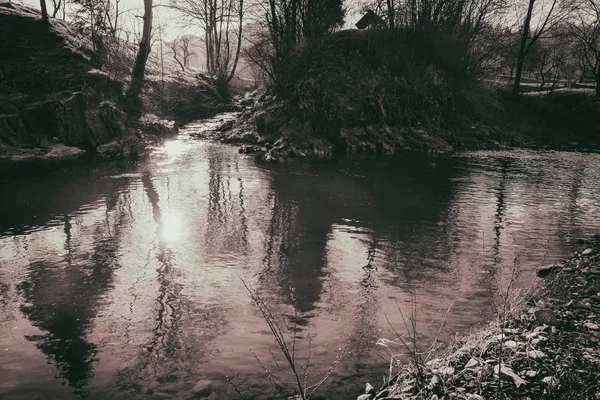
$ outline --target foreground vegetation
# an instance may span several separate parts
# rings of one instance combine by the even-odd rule
[[[561,264],[540,268],[537,275],[546,278],[539,286],[521,295],[515,295],[514,286],[509,285],[507,291],[498,300],[498,317],[486,327],[458,340],[438,358],[426,362],[427,352],[423,353],[420,347],[411,353],[412,362],[407,365],[398,364],[399,372],[377,391],[367,384],[367,393],[357,398],[361,400],[382,399],[528,399],[596,399],[600,394],[600,325],[600,236],[596,235],[591,241],[581,240],[581,250]],[[419,333],[409,330],[408,337],[391,338],[397,344],[419,340]]]

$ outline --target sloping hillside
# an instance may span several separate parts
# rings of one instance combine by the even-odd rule
[[[154,134],[172,130],[173,124],[163,124],[165,118],[182,122],[203,117],[211,112],[222,103],[209,78],[196,74],[174,72],[173,68],[159,69],[157,57],[151,57],[148,64],[148,81],[143,96],[145,113],[158,115],[130,122],[121,107],[135,52],[135,45],[121,42],[120,51],[110,54],[110,65],[105,56],[94,51],[91,41],[68,23],[51,18],[48,24],[42,23],[40,11],[13,3],[0,2],[0,52],[2,59],[0,66],[0,160],[25,161],[30,160],[76,158],[86,153],[103,153],[108,156],[126,156],[135,155],[143,151],[143,133]]]

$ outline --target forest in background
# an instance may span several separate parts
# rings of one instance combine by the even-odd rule
[[[374,15],[368,29],[399,29],[417,33],[415,37],[427,35],[442,44],[453,43],[438,51],[451,50],[459,74],[468,79],[501,82],[510,86],[513,94],[536,87],[549,90],[564,87],[596,88],[596,96],[600,96],[600,3],[596,0],[353,0],[172,0],[168,1],[145,0],[145,6],[124,0],[39,0],[43,15],[73,22],[80,31],[90,36],[97,51],[101,53],[107,69],[116,68],[120,60],[119,53],[134,47],[144,53],[152,51],[159,55],[161,61],[184,71],[188,69],[204,73],[214,78],[221,87],[227,87],[237,73],[250,85],[269,84],[284,90],[288,85],[294,59],[297,54],[335,31],[350,27],[367,13]],[[162,11],[162,19],[155,18]]]

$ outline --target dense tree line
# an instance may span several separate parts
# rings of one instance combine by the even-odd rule
[[[452,39],[457,46],[453,48],[465,72],[474,79],[502,76],[512,84],[512,93],[518,94],[527,80],[534,78],[541,88],[551,88],[559,84],[568,86],[593,81],[596,85],[596,95],[600,97],[600,5],[598,0],[365,0],[360,3],[360,12],[373,11],[384,22],[375,29],[403,29]],[[307,46],[313,45],[326,35],[344,26],[344,19],[348,11],[343,0],[171,0],[166,6],[179,11],[187,22],[175,39],[159,39],[183,72],[189,70],[191,57],[200,56],[204,61],[203,72],[213,77],[224,93],[235,75],[241,58],[255,70],[260,78],[280,87],[286,87],[294,68],[294,56]],[[129,43],[137,43],[138,51],[134,62],[129,98],[135,97],[142,87],[144,66],[155,40],[152,30],[152,0],[145,0],[142,31],[133,32],[124,26],[119,0],[52,0],[52,9],[48,10],[45,0],[40,0],[43,22],[50,17],[69,18],[91,37],[96,50],[110,58],[110,44],[123,39]],[[195,37],[185,29],[193,25],[203,36]],[[67,3],[74,12],[68,14]]]

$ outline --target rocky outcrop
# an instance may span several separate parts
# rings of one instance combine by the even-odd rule
[[[258,93],[250,95],[240,101],[239,105],[242,109],[235,122],[230,120],[224,121],[214,134],[217,138],[227,143],[243,144],[239,152],[246,154],[255,154],[268,161],[282,161],[292,157],[312,156],[318,158],[331,158],[334,153],[353,154],[390,155],[402,151],[447,152],[452,150],[452,146],[437,134],[431,134],[423,128],[393,126],[383,123],[376,123],[356,126],[344,125],[335,129],[323,130],[323,127],[316,127],[314,123],[289,110],[288,105],[271,95]]]
[[[123,95],[123,83],[112,79],[104,72],[94,68],[94,53],[89,39],[83,36],[67,23],[52,19],[48,25],[43,24],[38,10],[12,3],[0,3],[0,53],[2,57],[2,67],[0,71],[0,159],[17,161],[73,159],[87,153],[94,153],[98,146],[114,141],[122,142],[126,137],[128,143],[139,141],[126,116],[119,108]],[[124,154],[137,154],[139,145],[129,146],[137,150],[120,152]]]

